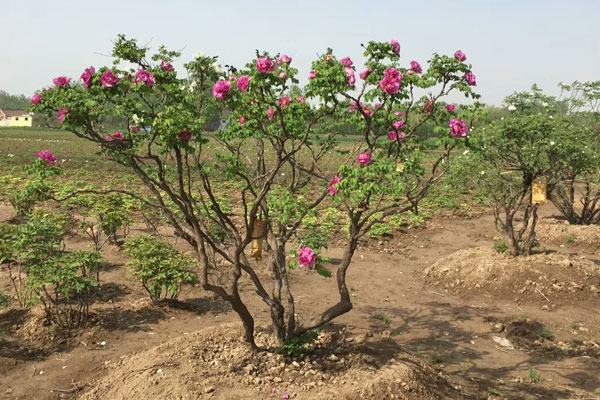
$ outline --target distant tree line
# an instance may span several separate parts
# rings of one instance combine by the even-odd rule
[[[29,105],[30,99],[24,95],[12,95],[3,90],[0,90],[0,109],[19,110],[26,110]]]

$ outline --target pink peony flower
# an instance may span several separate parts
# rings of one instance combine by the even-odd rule
[[[287,74],[285,72],[281,72],[278,76],[279,76],[279,78],[283,79],[287,79]]]
[[[360,153],[357,157],[356,159],[358,163],[365,166],[371,163],[371,157],[372,157],[371,153],[367,153],[369,152],[365,153]]]
[[[167,62],[168,61],[162,60],[161,63],[161,70],[166,71],[170,71],[170,72],[174,71],[174,68],[172,64]]]
[[[404,113],[400,111],[396,111],[394,114],[398,117],[400,118],[404,116]]]
[[[218,99],[224,99],[229,93],[231,89],[231,83],[228,81],[222,80],[218,80],[220,81],[215,82],[212,92],[213,96]]]
[[[462,62],[464,62],[467,58],[465,54],[460,50],[456,50],[454,54],[454,58]]]
[[[388,139],[391,141],[399,140],[403,140],[405,136],[405,133],[403,132],[389,131],[388,134]]]
[[[397,130],[404,127],[405,126],[405,122],[404,120],[401,120],[394,122],[392,125],[395,130]]]
[[[329,54],[326,55],[326,60],[329,62],[333,61],[333,55]]]
[[[292,100],[291,97],[285,96],[280,99],[280,104],[283,108],[284,107],[290,104]]]
[[[31,103],[35,105],[39,104],[42,100],[42,95],[38,94],[34,94],[31,98]]]
[[[354,71],[352,68],[348,67],[345,68],[347,83],[349,87],[354,87],[355,85],[356,80]]]
[[[137,71],[135,76],[134,83],[136,86],[139,82],[143,83],[148,87],[152,87],[154,83],[154,79],[153,75],[149,72],[143,69],[141,69]]]
[[[365,65],[363,69],[360,73],[359,76],[362,80],[366,80],[368,76],[369,76],[372,71],[366,66]]]
[[[274,71],[275,67],[273,61],[270,59],[266,57],[261,57],[257,59],[256,63],[256,67],[259,72],[265,73]]]
[[[316,261],[316,255],[313,250],[309,247],[303,247],[298,250],[298,255],[299,265],[302,267],[308,267],[309,269],[313,268]]]
[[[44,150],[37,153],[36,153],[35,157],[41,159],[44,161],[50,164],[52,164],[56,162],[56,158],[52,153],[50,150]]]
[[[377,109],[381,108],[383,105],[382,103],[378,102],[376,103],[375,103],[374,107]]]
[[[351,67],[353,65],[353,61],[348,57],[347,57],[340,59],[340,64],[345,67]]]
[[[80,77],[82,79],[84,88],[88,88],[92,77],[95,72],[95,68],[92,66],[88,67],[90,68],[86,68]]]
[[[363,112],[366,114],[364,115],[370,116],[372,115],[372,111],[369,107],[365,106],[364,108],[363,106]]]
[[[457,107],[453,104],[448,104],[444,107],[450,112],[453,112],[456,108]]]
[[[426,113],[431,114],[433,110],[433,104],[431,100],[428,100],[423,103],[423,106]]]
[[[230,82],[234,82],[238,80],[237,79],[234,75],[230,75],[228,79]]]
[[[111,135],[107,135],[105,138],[106,141],[118,140],[121,144],[124,140],[124,136],[121,132],[117,131]]]
[[[284,63],[289,64],[287,65],[291,64],[292,60],[293,59],[289,56],[284,54],[277,59],[277,63],[278,65],[282,65]]]
[[[269,120],[272,121],[274,118],[274,112],[273,108],[269,107],[267,111],[267,115]]]
[[[453,137],[462,136],[464,136],[463,137],[467,135],[467,126],[465,122],[461,119],[451,119],[449,122],[449,126],[451,130],[451,134]]]
[[[240,127],[244,125],[246,122],[247,121],[245,117],[244,116],[240,116],[239,121],[239,125]]]
[[[422,73],[422,68],[418,62],[416,61],[412,61],[410,62],[411,68],[412,70],[417,73]]]
[[[464,76],[470,86],[476,86],[476,76],[472,73],[468,72],[470,73],[466,73],[465,76]]]
[[[410,69],[406,71],[406,74],[409,75],[413,75],[415,72],[411,69]]]
[[[138,133],[142,130],[141,129],[138,125],[130,124],[128,127],[129,131],[134,133]]]
[[[330,196],[334,196],[338,191],[337,185],[340,181],[340,178],[336,175],[330,182],[328,186],[328,191]]]
[[[380,80],[379,84],[381,89],[384,93],[393,94],[398,93],[402,78],[402,73],[394,68],[387,68],[384,73],[384,79]]]
[[[69,108],[62,108],[58,110],[57,115],[57,120],[62,124],[65,116],[70,110]]]
[[[53,82],[56,87],[66,87],[70,81],[70,78],[64,76],[60,76],[53,79]]]
[[[178,138],[183,141],[186,142],[190,140],[192,136],[192,134],[189,130],[188,128],[184,128],[183,131],[178,134]]]
[[[353,101],[351,102],[350,103],[349,109],[352,113],[353,112],[359,109],[359,104],[357,102]],[[361,104],[362,106],[362,101]]]
[[[120,80],[113,72],[112,70],[106,70],[102,75],[100,79],[102,84],[106,87],[112,87],[116,85]]]
[[[311,80],[317,77],[317,71],[315,70],[311,70],[309,73],[308,79]]]
[[[250,78],[244,74],[237,79],[237,85],[238,89],[244,92],[248,89]]]
[[[298,96],[297,99],[297,101],[301,103],[305,103],[306,101],[305,97],[301,96]]]
[[[393,48],[393,52],[398,55],[400,52],[400,45],[398,41],[393,39],[389,41],[389,44],[392,44]]]

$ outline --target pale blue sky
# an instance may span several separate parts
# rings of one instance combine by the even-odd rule
[[[219,55],[221,62],[241,66],[252,57],[256,48],[289,54],[304,80],[314,57],[330,46],[339,57],[349,55],[360,65],[362,42],[395,38],[401,43],[402,61],[407,64],[413,59],[423,63],[434,52],[451,54],[458,48],[466,53],[477,77],[478,89],[486,103],[500,104],[505,96],[516,90],[527,90],[534,81],[550,93],[558,94],[557,82],[600,80],[600,0],[509,0],[347,1],[307,0],[303,1],[239,0],[218,1],[166,0],[105,0],[101,1],[51,0],[0,0],[0,88],[14,94],[31,94],[37,89],[50,84],[53,77],[63,74],[78,79],[84,67],[107,65],[112,60],[100,54],[110,54],[112,42],[120,32],[154,45],[163,44],[183,52],[182,61],[175,65],[179,67],[199,50],[208,55]]]

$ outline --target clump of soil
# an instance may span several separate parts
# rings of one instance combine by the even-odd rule
[[[568,246],[572,245],[577,246],[581,245],[588,246],[593,246],[597,249],[598,243],[600,243],[600,225],[571,225],[567,221],[554,218],[542,218],[536,228],[536,236],[542,244],[546,242],[551,243]]]
[[[541,322],[527,318],[507,318],[501,319],[489,317],[485,319],[493,325],[495,331],[503,334],[515,347],[528,351],[540,353],[557,358],[572,357],[584,357],[600,359],[600,345],[591,339],[571,340],[557,340],[552,332],[545,327]]]
[[[558,299],[589,300],[600,300],[600,265],[583,257],[572,257],[557,253],[549,254],[545,253],[519,257],[513,257],[499,254],[490,248],[482,247],[463,249],[443,258],[424,270],[423,275],[427,282],[441,287],[454,294],[468,295],[484,293],[488,296],[512,299],[516,301],[537,300],[548,302]]]
[[[321,333],[312,354],[301,360],[293,360],[271,351],[251,352],[242,341],[242,330],[240,324],[223,324],[175,339],[140,354],[108,363],[106,375],[98,380],[80,399],[84,400],[146,398],[191,399],[205,398],[218,399],[272,398],[323,399],[409,399],[470,398],[448,380],[446,376],[422,360],[402,351],[394,340],[370,337],[366,335],[350,336],[345,332]],[[275,343],[271,334],[258,332],[257,345],[272,349]]]

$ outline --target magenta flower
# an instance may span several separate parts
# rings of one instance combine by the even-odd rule
[[[384,93],[393,94],[398,93],[402,78],[402,73],[394,68],[387,68],[384,73],[384,79],[380,80],[379,84],[381,89]]]
[[[62,125],[65,116],[70,110],[69,108],[62,108],[58,110],[57,115],[57,119]]]
[[[94,67],[90,66],[89,68],[86,68],[80,77],[83,82],[83,86],[84,88],[88,88],[91,81],[92,75],[96,72]]]
[[[366,66],[365,65],[363,69],[360,73],[359,76],[362,80],[366,80],[368,76],[369,76],[372,71]]]
[[[289,56],[284,54],[277,59],[277,63],[278,65],[282,65],[284,63],[289,64],[287,65],[291,64],[292,60],[293,59]]]
[[[280,99],[280,104],[283,108],[284,107],[290,104],[292,100],[291,97],[285,96]]]
[[[165,71],[169,71],[170,72],[174,71],[174,68],[172,64],[167,62],[168,61],[162,60],[161,63],[161,70]]]
[[[351,101],[353,102],[350,102],[349,110],[352,112],[353,112],[359,109],[359,104],[355,101]],[[361,104],[362,106],[362,101]]]
[[[400,111],[396,111],[394,114],[398,117],[400,118],[404,116],[404,113]]]
[[[465,54],[460,50],[456,50],[454,54],[454,58],[462,62],[464,62],[467,58]]]
[[[280,79],[287,79],[287,74],[284,72],[280,72],[282,73],[278,73],[280,74],[278,75]]]
[[[118,139],[116,140],[122,141],[124,139],[124,135],[119,131],[116,131],[112,136],[113,139]]]
[[[423,103],[423,106],[426,113],[431,114],[433,110],[433,104],[431,100],[428,100]]]
[[[178,134],[178,138],[183,141],[186,142],[190,140],[192,136],[192,134],[189,130],[188,128],[184,128],[184,130]]]
[[[305,97],[301,96],[298,96],[297,99],[297,101],[301,103],[305,103],[306,101]]]
[[[56,157],[52,154],[50,150],[45,150],[38,152],[35,156],[50,164],[52,164],[56,161]]]
[[[35,105],[39,104],[42,100],[42,95],[40,94],[34,94],[31,98],[31,103]]]
[[[153,75],[149,72],[143,69],[141,69],[137,71],[135,76],[134,83],[136,85],[139,83],[143,83],[148,87],[152,87],[154,83],[154,79]]]
[[[338,189],[337,185],[340,181],[340,178],[336,175],[330,182],[328,186],[328,191],[330,196],[332,196],[336,195],[339,189]]]
[[[389,41],[389,44],[392,44],[393,48],[393,52],[398,55],[400,52],[400,45],[398,41],[393,39]]]
[[[240,116],[239,121],[239,125],[240,127],[244,125],[246,122],[247,121],[245,117],[244,116]]]
[[[400,140],[400,141],[404,139],[405,135],[405,133],[403,132],[389,131],[388,134],[388,139],[391,141]]]
[[[372,157],[371,153],[365,152],[367,153],[360,153],[357,157],[356,159],[358,163],[365,166],[371,163],[371,159]]]
[[[229,93],[231,89],[231,83],[228,81],[222,80],[216,81],[213,87],[212,93],[214,97],[221,100],[225,98]]]
[[[265,73],[274,71],[275,67],[273,61],[270,59],[266,57],[261,57],[257,59],[256,63],[256,67],[259,72]]]
[[[355,74],[354,70],[350,67],[347,67],[345,68],[347,83],[349,87],[354,87],[356,81]]]
[[[311,70],[309,73],[308,79],[311,80],[317,77],[317,71],[315,70]]]
[[[453,104],[448,104],[444,107],[450,112],[453,112],[456,108],[457,107]]]
[[[250,78],[244,74],[237,79],[237,87],[243,92],[244,92],[248,89]]]
[[[422,68],[418,62],[416,61],[412,61],[410,62],[411,68],[412,70],[417,73],[422,73]]]
[[[372,115],[372,111],[369,107],[365,106],[364,108],[363,106],[363,112],[366,114],[364,115],[370,116]]]
[[[405,122],[404,120],[401,120],[394,122],[392,125],[395,130],[397,130],[404,127],[405,126]]]
[[[449,122],[449,126],[451,130],[451,134],[453,137],[462,136],[464,136],[463,137],[467,135],[467,126],[465,122],[461,119],[451,119]]]
[[[345,57],[340,60],[340,64],[345,67],[351,67],[353,64],[353,62],[349,57]]]
[[[141,129],[138,125],[130,124],[128,127],[129,131],[134,133],[138,133],[142,130]]]
[[[376,103],[375,103],[374,107],[377,109],[381,108],[383,105],[382,103],[378,102]]]
[[[470,73],[466,73],[465,76],[464,76],[470,86],[476,86],[476,76],[472,73],[468,72]]]
[[[66,87],[70,81],[70,78],[64,76],[60,76],[53,79],[53,82],[56,87]]]
[[[274,112],[273,108],[269,107],[267,113],[268,118],[271,122],[274,118]]]
[[[120,80],[113,72],[112,70],[106,70],[102,75],[100,79],[101,83],[106,87],[112,87],[116,85]]]
[[[316,255],[313,250],[309,247],[303,247],[298,250],[298,255],[299,265],[302,267],[307,267],[310,269],[314,266],[316,259]]]

